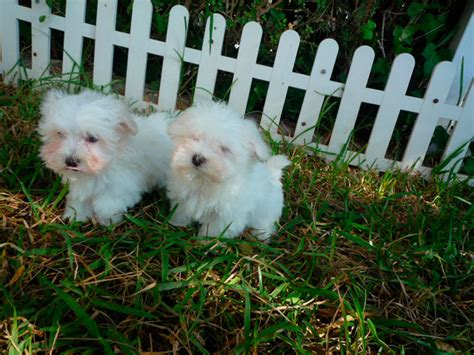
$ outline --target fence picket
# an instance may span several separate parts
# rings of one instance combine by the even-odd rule
[[[404,53],[396,57],[392,66],[386,86],[384,90],[384,95],[374,123],[365,154],[366,162],[367,166],[371,166],[384,158],[398,118],[408,88],[415,64],[414,58],[410,54]]]
[[[133,6],[131,28],[130,32],[128,58],[127,63],[133,63],[133,65],[127,65],[125,95],[133,101],[143,101],[147,61],[147,43],[149,40],[153,9],[151,2],[142,0],[135,0]]]
[[[330,80],[337,56],[338,50],[338,45],[336,41],[332,39],[326,39],[320,43],[316,54],[308,84],[299,116],[297,121],[297,125],[295,131],[295,138],[294,142],[298,144],[307,144],[312,142],[317,123],[326,97],[324,93],[330,84]]]
[[[442,161],[447,158],[457,149],[463,146],[463,147],[460,151],[458,156],[447,163],[444,169],[448,171],[452,168],[454,173],[460,170],[461,164],[457,164],[457,160],[464,158],[469,147],[469,142],[474,139],[474,121],[473,117],[474,109],[474,89],[472,86],[465,99],[461,116],[456,124],[448,142],[444,153],[442,157]]]
[[[97,10],[97,18],[95,44],[94,55],[93,80],[94,84],[103,87],[104,91],[110,91],[110,87],[105,86],[110,84],[112,79],[114,43],[114,35],[116,22],[117,8],[117,0],[99,0]],[[130,62],[128,65],[132,65]]]
[[[256,62],[259,50],[262,34],[262,28],[257,22],[249,22],[244,27],[242,33],[234,74],[232,81],[232,86],[229,99],[229,105],[231,106],[242,115],[244,115],[246,109],[251,87]]]
[[[402,160],[401,167],[403,169],[417,168],[421,166],[440,116],[440,112],[448,94],[452,82],[454,78],[455,70],[454,65],[449,62],[441,62],[435,68],[428,85],[420,112],[416,120],[406,149]]]
[[[32,31],[31,35],[32,47],[32,74],[34,78],[39,78],[49,75],[50,54],[51,38],[51,31],[48,22],[48,18],[51,14],[49,6],[44,2],[32,1],[32,11],[37,14],[31,19],[33,20],[31,25]]]
[[[19,24],[15,14],[16,0],[5,0],[2,7],[2,11],[0,11],[0,29],[4,35],[2,37],[2,64],[4,72],[3,80],[8,84],[12,84],[19,72],[18,65],[14,70],[14,68],[20,60],[20,49],[19,42],[20,44],[19,31]]]
[[[179,5],[173,7],[170,12],[166,37],[166,45],[164,54],[158,105],[158,110],[173,110],[175,109],[181,76],[181,68],[184,55],[189,19],[189,13],[185,7]]]
[[[355,51],[345,86],[343,91],[340,106],[336,118],[329,145],[329,150],[334,153],[340,152],[344,145],[348,140],[353,129],[356,121],[361,104],[364,100],[367,82],[369,77],[375,55],[373,49],[367,46],[362,46]]]
[[[64,45],[62,69],[63,76],[67,79],[76,79],[79,72],[82,59],[83,42],[82,27],[85,21],[86,7],[86,0],[77,0],[75,1],[67,1],[66,6],[66,12],[64,32]]]
[[[220,60],[226,26],[224,16],[217,14],[213,14],[207,19],[206,26],[201,53],[201,55],[194,96],[194,101],[212,100],[218,69],[218,62]]]
[[[272,135],[276,135],[284,105],[289,83],[289,77],[293,70],[300,39],[298,32],[291,30],[287,30],[281,35],[280,39],[271,76],[262,116],[261,125],[264,129],[268,129]]]

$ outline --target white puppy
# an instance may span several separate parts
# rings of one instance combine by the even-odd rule
[[[167,133],[167,119],[163,113],[157,113],[147,118],[133,115],[126,104],[117,98],[87,90],[75,95],[53,90],[48,92],[41,106],[41,117],[38,130],[43,143],[40,154],[46,166],[62,176],[64,182],[69,184],[69,190],[64,217],[84,221],[94,216],[97,221],[102,224],[116,223],[120,221],[124,212],[139,201],[143,192],[148,191],[157,185],[164,186],[171,153],[171,140]]]
[[[223,235],[230,238],[238,236],[247,227],[251,227],[260,240],[267,240],[275,230],[275,223],[281,215],[283,204],[283,192],[280,180],[283,168],[291,163],[282,155],[272,156],[261,136],[256,125],[251,121],[245,120],[236,112],[223,103],[206,102],[187,109],[170,125],[169,131],[174,144],[168,183],[168,195],[172,206],[176,207],[171,223],[175,225],[186,225],[193,221],[201,222],[200,236],[216,236]]]

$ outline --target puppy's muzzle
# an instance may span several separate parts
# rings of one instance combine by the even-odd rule
[[[75,158],[71,156],[69,156],[65,159],[65,163],[67,167],[72,168],[76,168],[80,162],[80,160]]]
[[[206,158],[200,154],[194,154],[192,157],[192,162],[194,166],[199,167],[202,165],[206,162]]]

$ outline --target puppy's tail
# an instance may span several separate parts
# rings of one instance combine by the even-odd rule
[[[286,167],[290,165],[291,163],[287,158],[286,156],[282,155],[277,155],[269,158],[265,163],[270,170],[272,174],[272,175],[276,180],[280,180],[282,175],[282,170]]]

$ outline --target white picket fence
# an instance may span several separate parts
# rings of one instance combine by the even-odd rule
[[[233,73],[229,104],[243,114],[247,104],[253,78],[269,82],[261,123],[262,127],[269,130],[275,139],[282,139],[318,148],[323,156],[330,159],[339,154],[352,134],[362,102],[379,106],[378,111],[368,144],[363,153],[347,151],[346,157],[351,159],[351,164],[383,170],[395,167],[417,171],[429,176],[431,169],[421,166],[439,119],[447,119],[457,122],[444,151],[443,159],[462,147],[457,159],[452,160],[445,168],[457,172],[468,149],[467,143],[474,138],[474,90],[470,90],[461,107],[445,103],[456,69],[452,62],[442,62],[435,68],[423,99],[405,95],[416,63],[410,54],[400,54],[394,62],[384,91],[366,87],[374,60],[374,51],[368,46],[359,47],[355,52],[345,85],[331,79],[338,51],[338,43],[331,39],[324,40],[319,45],[310,76],[292,72],[300,40],[298,33],[292,30],[285,31],[280,39],[273,68],[256,63],[263,30],[257,22],[249,22],[243,27],[237,59],[221,55],[226,25],[225,19],[217,13],[207,20],[202,49],[198,50],[186,47],[186,42],[189,14],[185,7],[177,5],[171,9],[165,42],[149,39],[153,10],[150,0],[134,0],[130,34],[116,31],[117,0],[98,0],[96,27],[85,22],[86,0],[67,0],[65,17],[52,14],[45,0],[33,0],[31,8],[19,6],[17,0],[1,0],[0,20],[3,58],[0,67],[5,82],[13,82],[24,72],[31,78],[49,76],[51,29],[64,31],[64,52],[61,71],[69,77],[82,57],[83,37],[95,40],[93,83],[99,86],[107,86],[112,80],[112,66],[114,45],[129,48],[126,78],[125,96],[138,101],[143,101],[148,53],[163,57],[163,64],[158,105],[159,110],[172,110],[176,107],[182,61],[199,65],[194,101],[211,100],[218,71]],[[385,157],[400,110],[416,113],[417,118],[402,160],[396,162]],[[289,86],[306,91],[293,138],[285,136],[277,130]],[[313,141],[315,128],[326,97],[340,97],[340,104],[329,144],[323,145]],[[20,53],[18,20],[28,21],[32,27],[32,69],[19,68]]]

